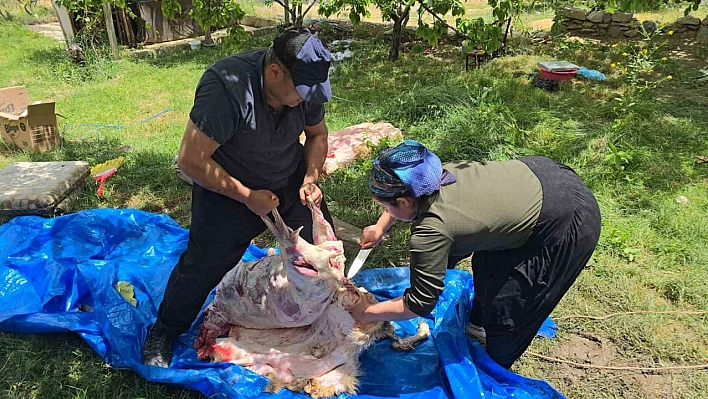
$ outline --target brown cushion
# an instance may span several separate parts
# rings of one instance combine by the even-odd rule
[[[83,188],[90,171],[88,163],[81,161],[63,161],[61,162],[18,162],[0,170],[0,220],[22,215],[40,215],[49,216],[70,211],[74,199]]]

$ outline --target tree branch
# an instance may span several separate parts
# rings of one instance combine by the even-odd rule
[[[408,22],[410,14],[410,10],[412,6],[412,4],[408,4],[401,15],[403,19],[401,23],[402,29],[403,27],[404,29]]]
[[[392,12],[388,15],[390,19],[394,21],[394,23],[398,23],[401,17],[402,14],[401,7],[400,3],[395,11],[396,12]]]
[[[282,6],[289,14],[292,14],[292,12],[289,7],[287,7],[284,3],[279,0],[272,0]]]
[[[316,2],[316,0],[312,0],[311,4],[308,7],[302,15],[302,16],[304,20],[304,17],[310,10],[314,5]]]
[[[418,3],[429,13],[435,18],[447,27],[455,32],[462,37],[466,39],[469,39],[469,37],[461,32],[451,25],[426,5],[426,4],[419,0]]]

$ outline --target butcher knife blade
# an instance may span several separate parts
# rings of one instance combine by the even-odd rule
[[[347,276],[347,278],[353,278],[359,271],[362,267],[369,254],[373,248],[367,249],[361,249],[349,269]]]

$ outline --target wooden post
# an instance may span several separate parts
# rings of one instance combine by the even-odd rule
[[[132,27],[128,18],[126,14],[123,9],[120,9],[120,15],[124,29],[125,29],[126,39],[127,42],[130,47],[134,47],[136,45],[136,41]]]
[[[119,58],[119,52],[118,48],[116,35],[113,20],[112,13],[110,4],[107,2],[103,2],[103,8],[109,41],[112,51],[114,60]]]
[[[75,34],[72,22],[70,17],[66,8],[57,4],[56,0],[52,0],[52,4],[58,17],[67,45],[72,45],[75,39]]]

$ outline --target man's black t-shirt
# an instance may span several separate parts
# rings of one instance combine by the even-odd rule
[[[323,120],[325,111],[322,105],[303,102],[294,108],[285,107],[276,115],[267,103],[263,89],[263,72],[266,50],[252,50],[221,59],[206,70],[197,86],[193,108],[190,113],[190,118],[197,128],[220,144],[212,158],[232,176],[251,189],[262,189],[275,190],[283,187],[291,174],[295,172],[303,154],[303,148],[298,139],[305,126],[315,126]]]

